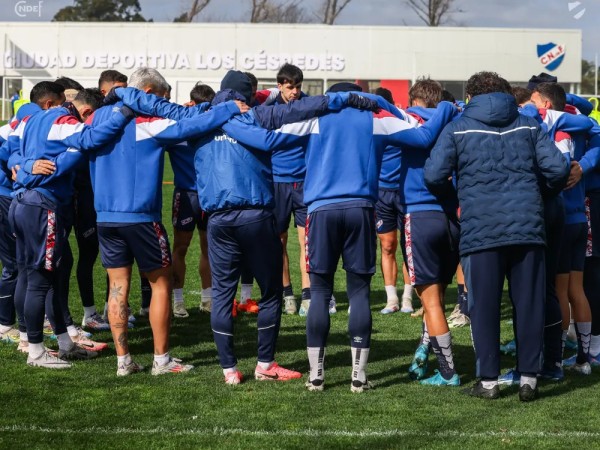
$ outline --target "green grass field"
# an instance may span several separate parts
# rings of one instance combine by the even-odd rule
[[[502,398],[492,402],[467,397],[457,388],[425,388],[411,381],[406,373],[420,330],[420,321],[399,313],[389,316],[378,314],[386,299],[380,272],[372,280],[373,339],[368,374],[377,389],[356,395],[349,392],[351,369],[349,342],[346,330],[348,314],[344,272],[338,271],[335,293],[339,312],[333,316],[326,363],[326,389],[323,393],[306,392],[303,379],[285,383],[256,382],[251,376],[256,362],[256,316],[239,316],[236,320],[236,348],[240,368],[249,380],[236,387],[224,385],[210,328],[209,316],[198,312],[200,286],[197,272],[198,242],[195,237],[189,256],[185,298],[191,317],[172,321],[172,354],[197,366],[190,374],[153,377],[148,372],[124,378],[115,377],[116,360],[109,332],[97,333],[95,339],[111,342],[111,348],[95,361],[75,363],[73,369],[58,373],[27,367],[26,357],[9,344],[0,345],[0,449],[97,448],[292,448],[461,448],[600,448],[599,420],[600,378],[597,372],[586,378],[569,374],[562,384],[541,384],[541,399],[528,405],[518,402],[516,387],[502,387]],[[298,316],[283,316],[276,358],[280,364],[306,373],[308,369],[305,346],[305,320]],[[465,386],[474,381],[474,357],[468,328],[453,331],[456,366]],[[131,352],[140,363],[150,367],[152,360],[151,332],[147,321],[140,318],[130,334]],[[96,306],[103,311],[104,274],[99,262],[96,267]],[[164,185],[164,222],[170,231],[170,208],[173,185]],[[75,320],[81,320],[82,310],[76,284],[73,277],[71,307]],[[502,331],[504,340],[512,338],[509,307],[505,305]],[[139,286],[134,278],[130,307],[136,312],[140,305]],[[293,264],[292,275],[297,294],[300,287],[298,266]],[[457,293],[454,285],[448,291],[449,313]],[[297,262],[297,245],[290,245],[290,259]],[[510,368],[514,361],[505,356],[502,367]],[[438,365],[430,357],[430,371]],[[173,179],[168,169],[164,180]],[[290,236],[290,244],[298,241]]]

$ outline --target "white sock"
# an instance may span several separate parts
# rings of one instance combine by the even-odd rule
[[[95,314],[97,314],[97,311],[95,305],[92,306],[88,307],[85,307],[84,305],[84,319],[92,316]]]
[[[20,341],[28,342],[28,337],[26,332],[19,332],[20,336]]]
[[[575,328],[574,320],[572,318],[568,329],[568,334],[567,339],[571,341],[577,341],[577,334]]]
[[[488,390],[493,388],[498,385],[498,380],[496,379],[497,380],[485,381],[483,380],[481,381],[483,388]]]
[[[79,335],[77,328],[73,325],[69,325],[71,326],[67,326],[67,331],[70,337],[78,337]]]
[[[225,369],[222,369],[224,377],[225,375],[226,377],[228,373],[234,373],[238,371],[237,366],[233,366],[233,367]]]
[[[10,326],[0,325],[0,333],[5,333],[9,331],[12,327]]]
[[[413,295],[413,291],[414,287],[413,286],[409,284],[405,284],[402,296],[404,298],[410,298],[412,301]]]
[[[173,289],[173,298],[175,303],[183,303],[184,301],[183,292],[183,288],[178,288],[180,289]]]
[[[130,353],[128,353],[122,356],[117,356],[118,360],[118,366],[124,366],[128,365],[132,363],[132,359],[130,355]]]
[[[202,289],[201,292],[201,298],[202,302],[204,302],[212,300],[212,287],[207,287],[209,288]]]
[[[387,302],[388,304],[393,303],[398,303],[398,297],[396,287],[395,285],[387,285],[386,284],[385,289],[387,296]]]
[[[252,295],[252,284],[242,284],[241,287],[241,299],[240,304],[245,304],[248,299],[251,299]]]
[[[307,347],[307,351],[309,362],[310,371],[309,376],[309,382],[317,379],[324,380],[324,367],[325,347]]]
[[[57,335],[58,345],[59,343],[59,349],[66,351],[70,351],[74,346],[75,345],[69,334],[67,332]]]
[[[362,382],[366,382],[366,367],[368,360],[369,348],[357,348],[351,347],[353,364],[352,377],[352,381],[357,379]]]
[[[170,359],[169,353],[168,352],[162,355],[154,355],[154,360],[157,364],[158,365],[162,366],[167,365]]]
[[[29,346],[29,356],[33,359],[40,357],[45,351],[45,348],[43,343],[30,343]]]
[[[521,387],[525,385],[525,384],[529,385],[532,389],[535,389],[537,385],[537,378],[523,375],[521,375],[520,380],[520,385]]]
[[[591,356],[597,356],[600,352],[600,335],[592,335],[591,338],[589,351]]]
[[[268,370],[270,368],[274,361],[268,362],[262,362],[258,361],[257,364],[260,368],[264,370]]]

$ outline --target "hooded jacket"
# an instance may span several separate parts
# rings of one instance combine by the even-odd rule
[[[569,164],[535,119],[520,115],[513,96],[501,93],[492,93],[473,97],[460,117],[444,129],[425,165],[425,181],[432,194],[442,194],[452,187],[448,177],[456,174],[459,203],[461,208],[461,225],[460,254],[464,255],[484,250],[513,245],[545,245],[545,237],[542,198],[538,181],[544,181],[550,189],[563,189],[569,174]]]

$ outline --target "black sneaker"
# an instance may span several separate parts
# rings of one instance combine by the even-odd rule
[[[524,402],[528,402],[532,401],[536,399],[538,395],[538,391],[537,387],[533,388],[528,384],[523,384],[519,389],[519,397],[520,401]]]
[[[495,399],[499,398],[500,394],[500,390],[498,385],[495,385],[493,388],[489,389],[484,388],[482,383],[483,382],[479,381],[471,387],[461,391],[465,394],[475,397],[487,399]]]

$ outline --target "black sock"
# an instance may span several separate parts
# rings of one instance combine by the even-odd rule
[[[291,284],[287,285],[289,286],[284,286],[283,289],[283,295],[284,297],[293,296],[293,289]]]
[[[302,300],[310,300],[311,298],[311,293],[310,288],[303,288],[302,291]]]

